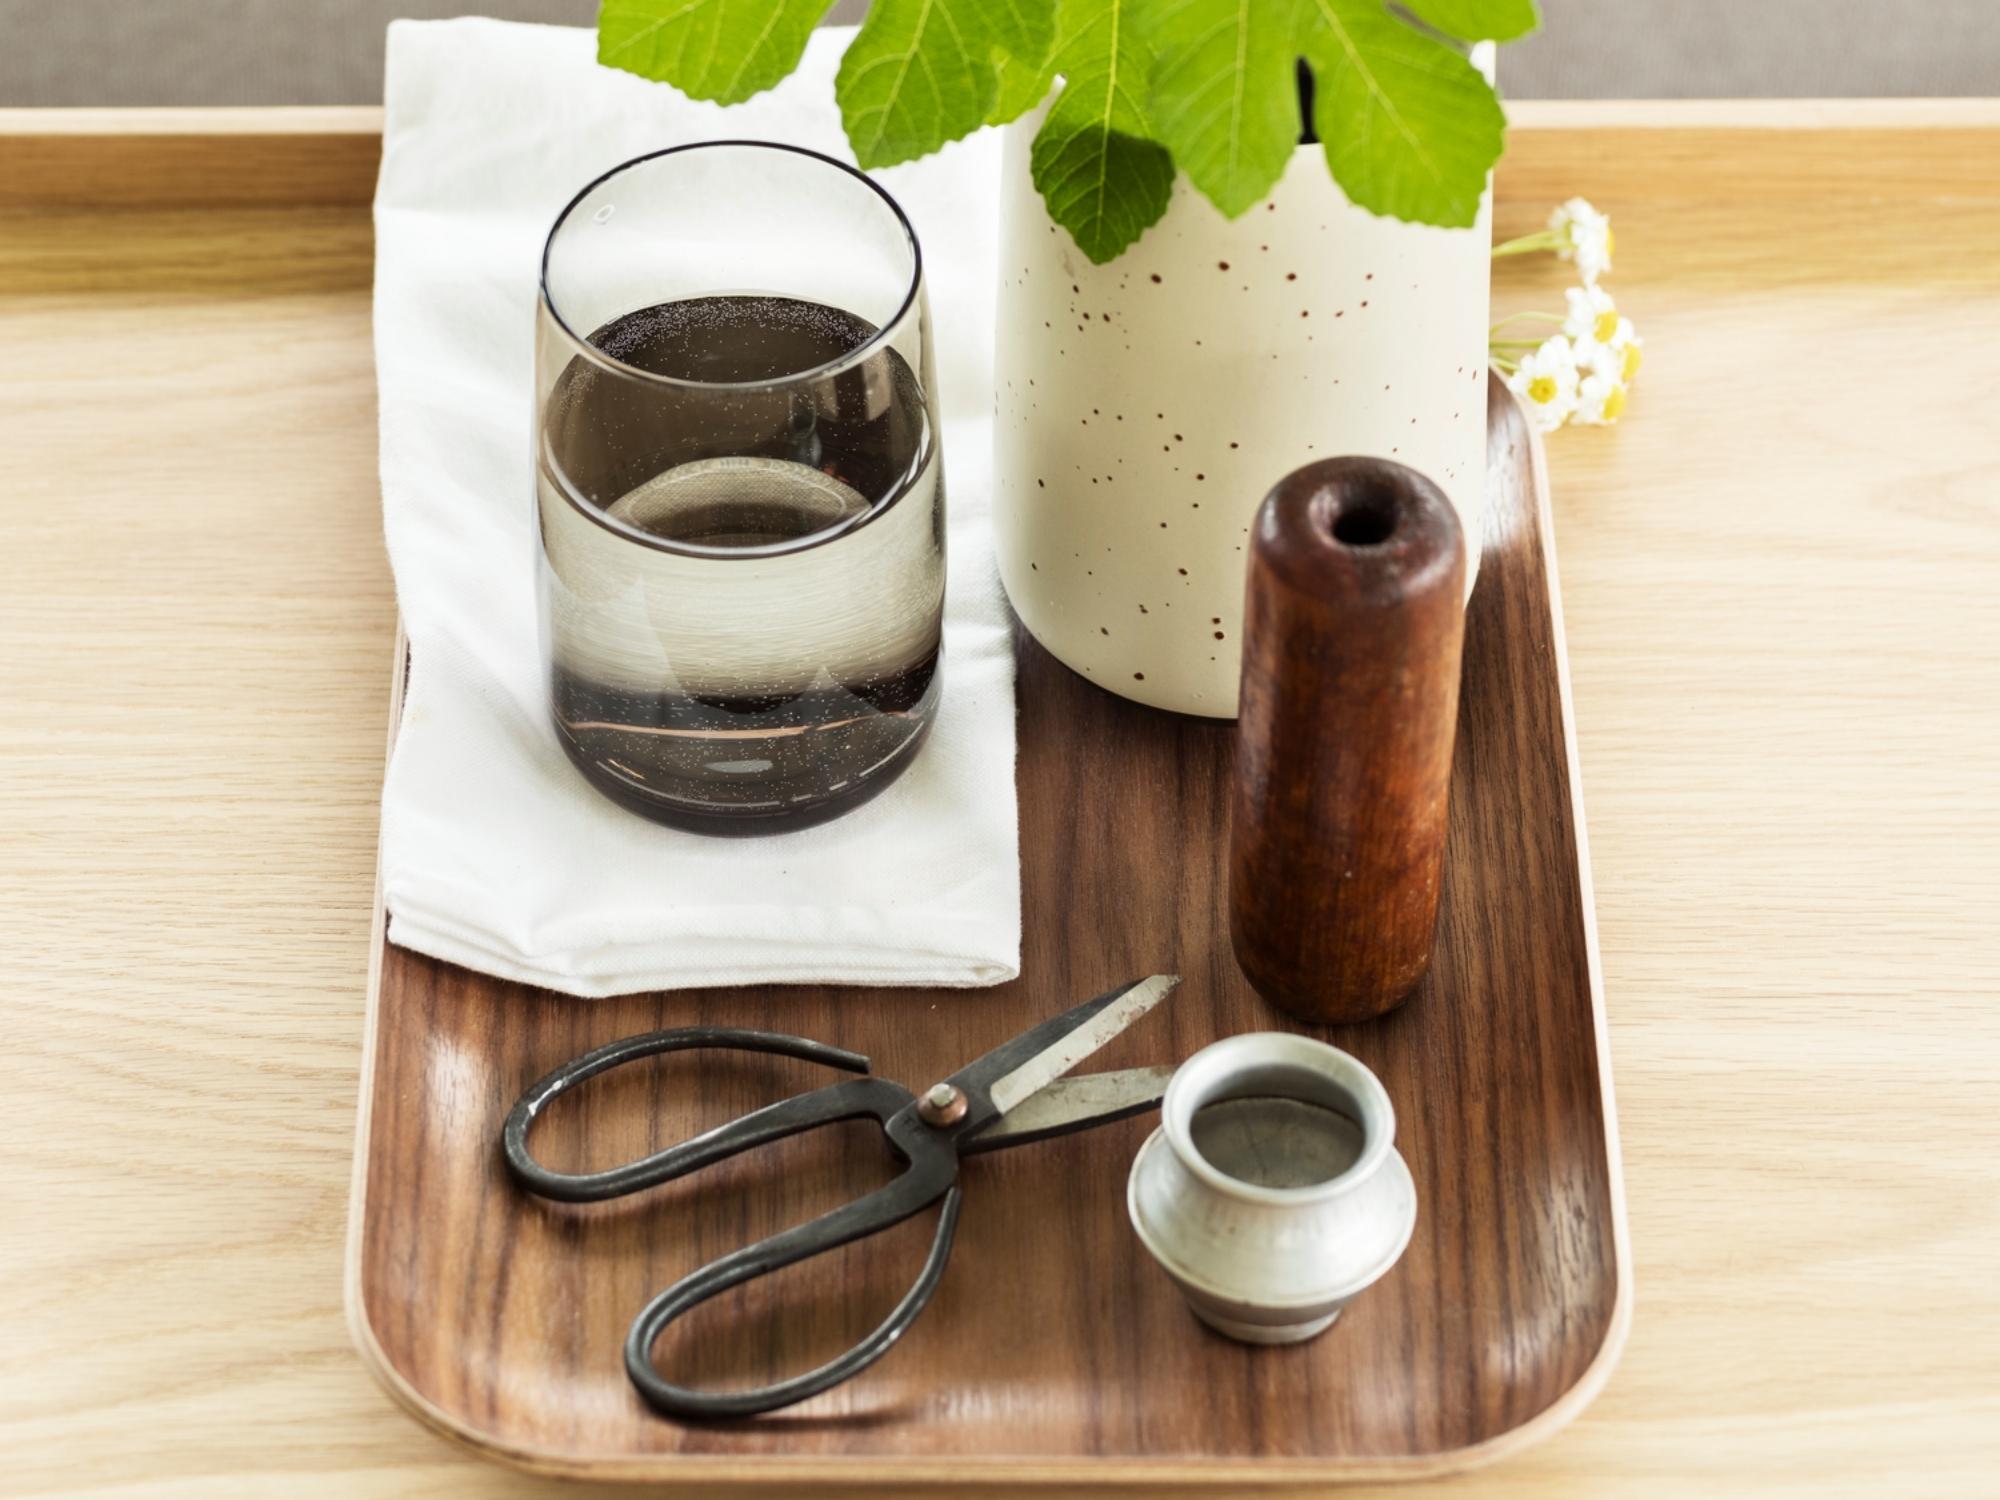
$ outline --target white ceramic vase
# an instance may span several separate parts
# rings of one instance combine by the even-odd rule
[[[1380,218],[1352,205],[1330,177],[1319,145],[1301,145],[1267,202],[1230,222],[1181,177],[1165,217],[1118,259],[1096,267],[1050,219],[1028,173],[1037,113],[1009,127],[1004,159],[996,363],[996,527],[999,564],[1011,602],[1031,633],[1062,662],[1108,690],[1167,710],[1224,718],[1236,715],[1246,535],[1255,509],[1278,478],[1310,460],[1348,453],[1393,458],[1430,476],[1458,508],[1468,546],[1467,590],[1477,570],[1484,457],[1490,232],[1485,201],[1473,228],[1450,230]]]

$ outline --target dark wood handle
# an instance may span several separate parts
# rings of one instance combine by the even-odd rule
[[[1464,542],[1455,510],[1434,483],[1405,466],[1377,458],[1334,458],[1303,467],[1280,481],[1261,506],[1252,528],[1230,863],[1230,916],[1235,954],[1246,976],[1266,999],[1303,1020],[1325,1023],[1358,1021],[1393,1009],[1415,989],[1429,964],[1439,900],[1463,632]]]

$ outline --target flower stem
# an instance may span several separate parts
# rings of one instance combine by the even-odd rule
[[[1516,312],[1490,325],[1489,333],[1495,332],[1511,323],[1528,319],[1538,319],[1560,323],[1564,320],[1564,315],[1538,310]]]
[[[1560,241],[1556,231],[1545,230],[1496,245],[1491,252],[1492,258],[1556,249]]]

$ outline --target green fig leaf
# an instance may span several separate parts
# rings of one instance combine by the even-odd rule
[[[1447,227],[1468,227],[1475,222],[1488,175],[1504,145],[1505,115],[1490,85],[1458,49],[1392,18],[1376,0],[1303,0],[1299,44],[1315,71],[1315,121],[1332,174],[1353,203],[1380,215]]]
[[[1060,0],[1054,65],[1065,81],[1031,147],[1031,175],[1053,219],[1065,228],[1088,259],[1101,264],[1117,256],[1163,215],[1169,203],[1175,172],[1172,156],[1154,139],[1144,103],[1153,57],[1132,23],[1130,0]]]
[[[796,68],[812,32],[832,0],[602,0],[598,24],[598,62],[672,85],[694,98],[727,104],[740,102],[776,84]]]

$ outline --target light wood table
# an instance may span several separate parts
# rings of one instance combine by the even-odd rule
[[[2000,1482],[2000,275],[2000,107],[1948,104],[1521,106],[1496,218],[1508,235],[1578,191],[1613,212],[1619,239],[1613,289],[1649,341],[1633,410],[1616,430],[1558,433],[1550,450],[1637,1276],[1637,1320],[1622,1364],[1593,1408],[1550,1443],[1451,1486],[1453,1494],[1534,1497],[1979,1495]],[[0,435],[8,465],[0,511],[0,942],[11,1012],[0,1057],[6,1160],[0,1174],[0,1494],[83,1496],[529,1496],[567,1487],[486,1467],[415,1426],[373,1385],[347,1343],[340,1286],[394,600],[378,534],[369,308],[372,111],[0,116]],[[1503,266],[1502,305],[1548,304],[1561,284],[1552,262]]]

